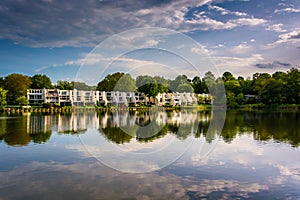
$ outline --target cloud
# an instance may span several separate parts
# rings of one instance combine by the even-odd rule
[[[192,8],[197,8],[211,2],[211,0],[189,1],[182,0],[174,1],[135,1],[131,0],[121,1],[105,1],[87,0],[83,7],[81,1],[77,0],[70,2],[63,2],[56,0],[40,2],[32,0],[26,1],[15,1],[3,0],[1,3],[4,9],[0,9],[0,25],[1,33],[0,38],[5,39],[9,39],[20,44],[35,47],[53,47],[74,46],[87,47],[94,46],[108,37],[114,34],[131,29],[146,27],[163,27],[185,32],[200,30],[209,30],[232,29],[239,26],[255,26],[264,24],[267,20],[252,17],[247,19],[247,13],[229,11],[225,10],[222,12],[228,12],[236,17],[243,17],[222,22],[205,16],[205,12],[200,12],[191,19],[186,17]],[[149,41],[156,45],[155,41]]]
[[[298,29],[287,33],[281,34],[278,36],[280,38],[273,44],[289,43],[295,43],[300,42],[300,29]]]
[[[288,8],[280,9],[276,9],[275,8],[274,13],[282,14],[280,13],[299,13],[300,11],[300,9],[288,7]]]
[[[279,23],[280,24],[274,24],[267,27],[266,30],[274,31],[280,33],[285,32],[288,30],[282,29],[283,24]]]
[[[209,4],[208,9],[213,10],[215,10],[221,13],[221,15],[227,15],[229,14],[238,16],[243,17],[248,16],[248,14],[243,12],[231,11],[227,9],[223,8],[219,6],[211,5],[210,6]]]
[[[263,58],[262,55],[258,54],[255,54],[249,57],[231,57],[221,56],[213,57],[213,59],[218,67],[225,67],[229,68],[232,67],[234,68],[239,67],[243,67],[243,66],[247,67],[252,66],[259,61],[264,59]]]
[[[282,68],[291,68],[292,66],[292,64],[288,63],[278,62],[280,61],[273,61],[275,62],[264,64],[261,63],[255,64],[255,67],[260,68],[264,68],[262,69],[269,68],[267,69]]]
[[[262,25],[266,23],[267,21],[264,19],[257,18],[251,17],[253,18],[242,18],[231,20],[228,21],[228,23],[234,24],[236,26],[253,26]]]
[[[230,51],[231,52],[235,54],[245,54],[249,52],[253,49],[252,46],[250,46],[246,44],[243,43],[236,46],[233,46]]]
[[[253,73],[254,69],[253,65],[254,66],[257,62],[260,62],[265,59],[263,57],[261,54],[253,54],[253,55],[245,57],[245,56],[241,57],[229,56],[216,56],[212,57],[213,60],[218,70],[222,72],[229,71],[235,75],[238,76],[238,75],[246,77]]]

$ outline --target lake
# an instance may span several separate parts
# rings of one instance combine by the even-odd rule
[[[203,112],[190,110],[172,111],[167,112],[156,110],[148,112],[129,112],[125,111],[109,112],[94,112],[46,115],[33,113],[20,115],[12,114],[0,116],[0,199],[220,199],[300,199],[300,128],[300,112],[265,112],[227,111],[224,123],[220,117],[222,113],[207,111]]]

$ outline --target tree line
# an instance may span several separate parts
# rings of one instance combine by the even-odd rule
[[[37,74],[32,77],[20,74],[11,74],[5,77],[0,77],[0,106],[20,104],[27,102],[26,94],[28,89],[55,88],[63,90],[70,90],[74,89],[83,90],[116,91],[124,91],[122,92],[136,91],[144,93],[147,97],[155,97],[158,93],[169,92],[194,92],[199,94],[204,93],[216,94],[224,84],[226,94],[227,104],[232,107],[244,104],[251,104],[261,102],[265,104],[300,104],[300,70],[296,68],[292,68],[286,72],[278,71],[272,74],[266,73],[253,73],[252,78],[234,77],[232,73],[228,72],[224,72],[222,77],[217,77],[211,72],[206,72],[203,78],[196,76],[191,79],[185,75],[179,75],[173,80],[165,78],[161,76],[153,76],[143,75],[137,76],[134,80],[131,75],[120,72],[109,74],[95,86],[89,86],[82,82],[78,82],[58,81],[56,85],[53,85],[49,77],[41,74]]]
[[[73,81],[71,82],[60,80],[56,84],[52,84],[51,80],[47,75],[37,74],[30,77],[26,75],[14,73],[9,75],[5,77],[0,77],[0,108],[8,104],[11,105],[27,105],[27,99],[26,95],[28,89],[41,89],[45,88],[50,89],[55,89],[55,88],[63,90],[72,90],[75,88],[79,90],[93,90],[97,87],[93,86],[89,86],[82,82],[77,82]]]

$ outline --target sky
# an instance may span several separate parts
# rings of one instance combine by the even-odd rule
[[[134,76],[147,74],[154,75],[162,75],[170,78],[183,73],[191,77],[198,75],[202,76],[207,71],[211,71],[218,76],[227,70],[236,76],[251,77],[253,73],[262,72],[288,71],[292,67],[300,67],[300,0],[200,0],[196,1],[176,0],[122,0],[117,1],[113,0],[60,1],[56,0],[1,0],[0,7],[0,76],[4,77],[12,73],[21,73],[31,76],[35,74],[47,74],[55,84],[57,80],[77,80],[95,84],[109,73],[120,72],[130,73]]]

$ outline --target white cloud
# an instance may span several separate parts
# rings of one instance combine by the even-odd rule
[[[274,13],[280,13],[278,14],[283,13],[299,13],[300,11],[300,9],[288,7],[289,8],[280,9],[276,9],[275,8]]]
[[[253,18],[241,18],[227,21],[229,22],[227,23],[231,23],[235,25],[236,26],[255,26],[265,24],[267,21],[264,19],[257,18],[251,17]]]
[[[217,56],[212,57],[213,61],[214,61],[217,68],[222,72],[229,71],[235,75],[240,75],[246,77],[254,73],[252,72],[256,70],[255,69],[254,65],[258,62],[260,62],[265,59],[263,57],[261,54],[254,54],[252,55],[247,57],[243,57]]]
[[[188,32],[198,30],[209,30],[232,29],[239,26],[257,26],[265,23],[267,20],[252,17],[247,18],[248,14],[241,12],[235,12],[216,6],[210,6],[212,9],[217,10],[224,14],[229,14],[234,15],[239,19],[232,19],[224,22],[213,19],[205,15],[205,12],[194,13],[193,19],[186,17],[191,8],[199,7],[211,2],[211,0],[189,1],[180,0],[167,3],[155,3],[147,1],[137,3],[132,1],[121,2],[122,6],[117,6],[109,1],[104,4],[99,1],[90,1],[83,9],[81,5],[66,2],[62,4],[55,1],[51,2],[51,6],[33,3],[30,9],[42,11],[36,16],[31,16],[29,11],[16,14],[12,11],[5,17],[9,19],[10,24],[5,24],[0,25],[1,32],[1,38],[7,38],[24,45],[39,47],[49,46],[50,47],[77,46],[93,46],[109,36],[131,29],[146,27],[163,27],[184,32]],[[20,1],[7,6],[16,6],[15,4],[21,8],[25,6],[25,3]],[[72,12],[65,12],[65,7]],[[51,30],[47,29],[51,26]]]
[[[124,57],[117,57],[119,58],[111,57],[104,57],[100,54],[92,53],[90,55],[89,53],[86,57],[68,61],[64,63],[64,65],[69,66],[69,65],[74,66],[79,66],[83,65],[87,66],[92,65],[98,65],[105,64],[113,62],[118,63],[123,66],[129,66],[134,67],[139,66],[159,64],[152,61],[143,60],[137,59],[128,58]]]
[[[240,17],[244,17],[247,16],[247,13],[241,12],[230,11],[230,10],[223,8],[219,6],[210,5],[207,7],[211,10],[215,10],[221,13],[221,15],[226,15],[230,14],[235,15]]]
[[[255,54],[249,57],[213,57],[213,59],[218,67],[228,67],[228,68],[232,67],[236,68],[237,67],[243,67],[243,66],[247,67],[252,66],[257,62],[263,60],[263,59],[262,55],[258,54]]]
[[[203,55],[205,53],[210,53],[210,51],[205,47],[207,46],[201,46],[201,48],[195,47],[191,48],[191,52],[194,53],[201,55]]]
[[[273,44],[289,43],[296,43],[300,42],[300,29],[298,29],[287,33],[281,34],[278,36],[280,38]]]
[[[230,51],[231,52],[235,54],[245,54],[249,52],[253,49],[252,46],[247,45],[242,43],[243,44],[236,45],[238,46],[233,46]]]
[[[282,28],[283,24],[279,23],[280,24],[274,24],[267,27],[266,30],[269,30],[274,31],[280,33],[288,31]]]

